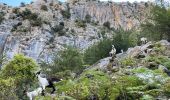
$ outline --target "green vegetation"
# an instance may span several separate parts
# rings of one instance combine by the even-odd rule
[[[105,40],[102,40],[96,44],[93,45],[86,50],[84,54],[84,59],[85,63],[90,65],[95,63],[99,60],[105,57],[109,56],[109,53],[111,49],[112,41],[108,39],[103,39]]]
[[[60,22],[60,24],[58,25],[54,25],[56,26],[52,27],[52,30],[54,34],[56,33],[60,36],[61,36],[65,35],[66,31],[64,28],[64,22]]]
[[[103,25],[105,27],[109,29],[110,29],[110,22],[106,21],[108,22],[104,22]]]
[[[26,8],[24,11],[20,12],[19,16],[22,16],[24,20],[27,19],[29,20],[32,26],[41,26],[42,24],[42,20],[39,16],[38,18],[38,14],[34,13],[33,13],[28,9]]]
[[[1,94],[1,99],[5,99],[6,100],[8,98],[9,100],[13,95],[16,98],[24,99],[25,97],[22,90],[23,90],[28,86],[35,85],[35,76],[34,72],[37,67],[37,64],[30,58],[26,57],[22,55],[16,55],[9,63],[4,66],[4,67],[0,72],[0,79],[1,83],[0,84],[0,88],[4,91],[1,91],[0,96]],[[7,96],[6,94],[9,94],[9,99]]]
[[[61,10],[61,14],[62,14],[64,18],[69,19],[71,16],[69,5],[67,3],[67,9],[65,10]]]
[[[86,21],[78,19],[76,21],[75,19],[76,26],[84,28],[86,27]]]
[[[17,8],[13,8],[12,11],[13,13],[18,14],[20,13],[19,8],[15,7]]]
[[[58,73],[59,72],[64,72],[59,74],[62,75],[60,74],[64,74],[68,73],[66,71],[70,70],[72,72],[78,72],[83,70],[83,59],[82,54],[78,51],[79,50],[72,47],[68,47],[64,50],[60,51],[56,54],[54,54],[53,64],[52,65],[48,64],[43,64],[45,63],[40,64],[42,65],[42,68],[47,69],[51,69],[51,71],[49,73],[54,75]]]
[[[85,21],[88,23],[92,22],[91,21],[91,17],[88,13],[85,17]]]
[[[133,46],[137,45],[137,39],[138,41],[137,36],[137,34],[132,31],[134,30],[125,31],[122,29],[119,30],[118,31],[117,29],[116,34],[113,38],[113,43],[117,51],[117,52],[121,52],[121,50],[122,50],[126,51],[129,47],[133,47]]]
[[[170,22],[170,9],[166,8],[165,5],[162,4],[161,6],[159,5],[157,5],[153,6],[151,13],[149,17],[149,21],[147,21],[143,24],[142,25],[142,29],[144,30],[141,32],[146,34],[141,34],[146,36],[151,40],[155,40],[168,39],[170,42],[170,30],[169,32],[170,28],[169,26]],[[162,1],[163,3],[163,0]]]
[[[84,72],[79,79],[75,80],[67,80],[63,81],[58,84],[57,85],[59,94],[63,92],[68,96],[70,96],[77,100],[91,99],[94,98],[100,99],[109,98],[109,96],[111,97],[117,94],[109,94],[108,91],[109,87],[110,89],[111,83],[110,79],[108,75],[100,71],[94,70],[88,70]],[[88,75],[90,75],[93,77],[88,78]]]
[[[76,49],[72,48],[73,47],[68,47],[66,50],[62,51],[59,52],[54,61],[54,63],[57,67],[56,71],[57,69],[58,71],[56,72],[67,70],[77,71],[82,70],[83,64],[82,54]]]
[[[143,58],[133,57],[129,54],[124,53],[116,56],[120,58],[112,59],[108,57],[110,50],[113,43],[118,53],[122,50],[126,51],[130,47],[136,46],[140,37],[149,37],[149,40],[155,40],[166,39],[170,40],[170,10],[162,5],[157,5],[152,8],[152,14],[150,19],[142,25],[142,29],[145,34],[141,33],[137,33],[137,31],[133,30],[126,30],[121,29],[117,30],[111,27],[111,23],[107,21],[102,26],[96,26],[96,28],[100,27],[101,29],[99,33],[103,40],[98,41],[82,52],[78,49],[74,47],[66,46],[59,51],[49,56],[53,57],[50,62],[41,62],[40,65],[43,73],[47,74],[47,78],[52,76],[62,78],[63,80],[54,84],[56,88],[55,95],[48,95],[48,88],[46,91],[47,94],[44,96],[37,95],[34,100],[153,100],[159,98],[159,97],[168,98],[170,97],[170,79],[168,71],[165,72],[164,67],[170,70],[170,60],[169,47],[161,44],[162,43],[154,43],[147,47],[146,46],[146,50],[141,51],[135,48],[133,56],[135,56],[141,53],[145,52],[146,53]],[[24,89],[25,90],[32,91],[38,87],[38,81],[35,75],[35,71],[38,69],[38,65],[30,58],[26,57],[22,55],[16,55],[13,59],[8,62],[3,63],[5,57],[0,57],[0,67],[2,64],[2,68],[0,71],[0,98],[3,100],[26,100],[28,99],[24,93]],[[66,34],[66,32],[71,34],[75,36],[75,27],[69,27],[65,28],[65,21],[55,25],[48,23],[51,28],[52,25],[51,31],[54,37],[51,37],[46,43],[50,48],[48,53],[53,50],[57,50],[54,48],[56,42],[55,35],[62,36]],[[23,20],[29,20],[32,26],[41,26],[43,22],[37,13],[30,12],[32,10],[26,9],[20,12],[19,8],[14,8],[12,12],[18,17],[23,18]],[[79,19],[75,20],[76,27],[80,27],[85,29],[88,24],[98,25],[98,22],[93,21],[91,16],[88,13],[83,20]],[[14,25],[12,31],[21,32],[25,32],[30,31],[24,27],[22,20],[16,25]],[[69,19],[71,15],[69,6],[67,3],[67,9],[61,11],[61,13],[65,19]],[[48,11],[48,7],[46,5],[42,5],[40,10]],[[100,67],[96,62],[108,56],[101,64]],[[113,33],[113,37],[109,37],[112,39],[108,39],[108,34],[106,33]],[[2,22],[4,15],[0,13],[0,22]],[[151,49],[153,50],[148,53],[144,51]],[[140,49],[145,49],[145,45],[142,45]],[[145,3],[145,6],[151,6],[149,5]],[[51,6],[54,4],[50,4]]]
[[[4,13],[2,12],[0,12],[0,25],[4,19]]]
[[[136,65],[137,65],[137,63],[135,59],[133,58],[127,57],[129,58],[125,58],[120,61],[122,67],[130,66],[133,67]]]
[[[25,7],[25,3],[23,2],[21,2],[20,5],[20,7]]]
[[[48,11],[48,9],[46,5],[41,5],[41,10]]]

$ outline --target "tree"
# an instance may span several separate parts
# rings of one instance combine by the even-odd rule
[[[48,11],[48,9],[46,5],[41,5],[41,10]]]
[[[144,24],[140,25],[142,26],[143,33],[146,33],[144,32],[149,33],[145,36],[151,36],[148,38],[154,39],[152,40],[157,40],[159,37],[159,40],[164,39],[164,38],[168,40],[169,42],[170,40],[170,9],[164,6],[162,2],[161,5],[157,5],[153,6],[151,13],[151,15],[149,17],[148,22],[147,20]]]
[[[20,7],[25,7],[25,3],[23,2],[21,2]]]
[[[85,21],[88,23],[92,22],[91,21],[91,17],[88,13],[85,17]]]
[[[130,47],[135,46],[137,43],[137,37],[136,33],[133,33],[132,30],[126,31],[122,30],[124,29],[119,29],[121,30],[116,31],[116,34],[113,38],[113,43],[116,49],[117,53],[120,53],[122,49],[123,50],[125,51]]]
[[[104,22],[103,25],[105,27],[109,29],[110,29],[110,22],[108,21],[106,22]]]
[[[74,72],[75,71],[79,71],[83,69],[83,59],[82,55],[79,51],[78,49],[71,47],[67,47],[65,50],[61,51],[58,52],[57,55],[54,55],[54,62],[53,69],[51,69],[55,72],[53,73],[56,73],[61,71],[70,70]]]
[[[84,54],[84,60],[85,64],[89,64],[90,65],[95,63],[99,60],[105,57],[109,56],[109,53],[111,49],[112,41],[108,39],[103,39],[105,40],[102,40],[96,44],[93,45],[86,50]]]
[[[34,71],[36,70],[37,66],[37,64],[30,58],[26,57],[22,55],[17,55],[6,65],[5,65],[1,71],[0,76],[1,79],[4,80],[13,79],[13,83],[14,82],[12,85],[16,86],[15,92],[17,96],[21,99],[23,99],[23,91],[26,86],[30,86],[34,84],[35,82],[35,75]],[[0,86],[2,85],[0,82]]]

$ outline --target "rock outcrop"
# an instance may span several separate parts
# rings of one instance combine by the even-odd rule
[[[0,5],[0,10],[5,14],[3,22],[0,25],[0,55],[4,54],[7,58],[11,58],[18,53],[22,53],[33,58],[38,61],[42,61],[41,60],[50,62],[52,57],[52,53],[56,52],[63,49],[65,45],[71,45],[76,47],[83,51],[91,45],[99,41],[102,37],[100,33],[104,22],[110,22],[111,27],[116,29],[122,27],[126,30],[126,29],[130,29],[135,26],[135,27],[139,26],[141,21],[145,19],[146,10],[149,4],[144,2],[138,3],[134,3],[132,4],[127,2],[121,3],[108,2],[90,1],[85,2],[81,1],[74,3],[61,3],[56,1],[50,0],[46,0],[46,2],[43,0],[39,1],[39,0],[35,2],[27,5],[23,7],[15,8],[10,7],[4,4]],[[41,18],[42,24],[41,26],[32,26],[31,23],[32,21],[28,19],[24,19],[20,12],[24,11],[25,9],[29,9],[32,13],[36,13],[38,16],[38,18]],[[86,15],[90,15],[92,23],[86,23],[86,28],[78,27],[75,21],[76,19],[83,20],[85,19]],[[58,32],[53,32],[52,29],[61,22],[65,23],[64,24],[64,28],[62,32],[64,31],[64,35],[60,36]],[[68,10],[68,12],[63,12],[66,14],[71,14],[69,19],[63,17],[65,16],[60,12]],[[113,31],[111,32],[107,32],[106,35],[108,38],[112,38]],[[42,6],[46,6],[46,11],[42,10]],[[94,26],[93,23],[97,23]]]

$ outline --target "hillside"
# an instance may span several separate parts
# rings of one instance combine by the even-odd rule
[[[103,2],[96,0],[69,0],[66,2],[62,2],[55,0],[36,0],[30,4],[21,3],[21,7],[11,7],[5,4],[0,4],[0,88],[0,100],[169,100],[170,98],[170,10],[165,3],[159,3],[159,1],[154,3],[148,2],[136,2],[132,3],[128,2],[122,2],[118,3],[114,2]]]

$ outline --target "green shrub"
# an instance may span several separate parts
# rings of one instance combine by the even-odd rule
[[[120,93],[117,99],[122,99],[124,100],[126,98],[129,100],[134,100],[138,99],[141,95],[140,94],[140,89],[141,89],[143,88],[138,86],[141,86],[144,85],[142,81],[143,80],[141,80],[135,76],[122,76],[118,78],[117,77],[115,85],[113,87],[119,90],[120,92]],[[137,93],[132,93],[135,92],[132,88],[136,88]],[[140,87],[138,88],[136,87]]]
[[[69,11],[67,9],[66,11],[62,10],[61,13],[65,19],[66,18],[69,19],[71,15]]]
[[[103,25],[105,27],[109,29],[110,29],[110,22],[106,21],[108,22],[104,22]]]
[[[19,8],[15,7],[17,8],[13,8],[12,11],[13,13],[17,14],[21,13],[19,12]]]
[[[170,61],[163,63],[164,66],[170,70]]]
[[[123,29],[119,29],[121,30],[116,31],[116,34],[113,38],[113,43],[115,47],[117,52],[121,52],[121,49],[125,51],[130,47],[132,47],[136,45],[137,45],[137,35],[136,37],[135,33],[131,32],[134,30],[124,31]]]
[[[170,80],[169,80],[162,86],[163,92],[164,90],[165,95],[170,96]]]
[[[37,20],[31,20],[31,24],[33,27],[36,26],[41,26],[42,24],[42,19],[40,18],[35,19]]]
[[[165,5],[166,3],[165,4],[161,3],[160,2],[161,6],[158,4],[157,6],[157,4],[152,6],[150,15],[148,16],[149,20],[149,21],[147,20],[142,24],[141,25],[143,32],[142,30],[142,35],[146,35],[144,36],[147,37],[151,40],[155,40],[168,39],[169,42],[170,40],[170,31],[169,33],[170,27],[169,28],[170,20],[170,9],[167,9],[169,8]],[[157,1],[162,1],[162,2],[165,0],[159,0]]]
[[[13,80],[14,78],[14,83],[12,85],[16,87],[14,93],[21,99],[25,98],[24,97],[23,95],[24,95],[22,90],[24,90],[24,88],[28,86],[36,84],[35,83],[35,76],[34,71],[36,70],[37,66],[37,64],[30,58],[26,57],[22,55],[16,55],[9,63],[5,65],[1,71],[0,75],[1,79],[7,80],[12,78]]]
[[[13,100],[11,99],[17,100],[18,98],[16,94],[14,93],[16,92],[15,89],[17,88],[15,84],[14,86],[15,82],[14,84],[15,80],[16,79],[10,78],[6,79],[0,79],[0,90],[1,88],[0,94],[1,100]]]
[[[55,70],[54,68],[53,71],[58,72],[68,70],[75,71],[79,72],[77,71],[83,70],[83,65],[82,67],[83,63],[83,58],[81,53],[75,48],[71,47],[67,47],[64,51],[61,51],[56,54],[58,55],[55,55],[54,60],[54,66]]]
[[[65,30],[62,30],[58,32],[59,37],[60,36],[64,36],[66,34]]]
[[[76,26],[84,28],[86,27],[86,22],[82,20],[78,19],[76,21],[75,19]]]
[[[53,33],[58,33],[59,36],[62,36],[66,34],[66,31],[64,29],[64,22],[60,22],[60,24],[59,25],[55,25],[52,29]]]
[[[31,10],[26,8],[25,10],[20,13],[20,14],[23,18],[24,19],[31,19],[29,18],[32,13]]]
[[[85,17],[85,21],[88,23],[92,22],[91,21],[91,17],[88,13]]]
[[[66,95],[75,98],[77,100],[91,100],[94,96],[99,100],[105,99],[106,98],[113,99],[114,95],[116,97],[117,90],[109,89],[109,88],[113,87],[111,86],[111,82],[109,76],[107,74],[100,71],[94,70],[85,70],[87,71],[83,72],[79,78],[75,80],[65,80],[57,84],[58,89],[58,93],[66,92],[65,93]],[[87,75],[92,75],[92,77],[90,78],[87,77]],[[112,90],[112,94],[108,93],[109,92],[111,91]],[[111,95],[113,96],[110,96]]]
[[[32,26],[41,26],[43,22],[42,23],[42,19],[38,17],[38,14],[30,12],[32,11],[30,10],[26,8],[26,9],[19,14],[19,15],[23,17],[24,20],[27,19],[29,20]]]
[[[158,55],[160,56],[156,55],[154,56],[149,56],[145,58],[145,61],[150,62],[156,62],[154,63],[164,65],[168,64],[169,61],[170,63],[170,59],[169,58],[165,56],[162,56]]]
[[[2,12],[0,12],[0,25],[4,19],[4,13]]]
[[[64,18],[69,19],[71,17],[70,8],[68,4],[67,5],[67,9],[65,10],[61,10],[61,14],[62,14]]]
[[[51,29],[55,32],[58,32],[63,30],[64,28],[64,26],[62,25],[56,25]]]
[[[137,65],[137,63],[135,59],[128,57],[129,58],[122,59],[120,62],[122,67],[130,66],[135,67],[133,66]]]
[[[41,5],[41,10],[48,11],[48,9],[46,5]]]
[[[86,50],[84,54],[84,61],[85,63],[90,65],[95,63],[99,60],[105,57],[109,56],[109,53],[111,49],[112,41],[108,39],[103,39],[105,40],[102,40],[96,44],[93,45]]]
[[[20,7],[25,7],[25,3],[23,2],[21,2]]]

